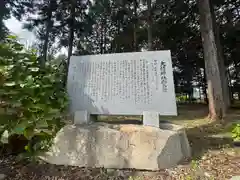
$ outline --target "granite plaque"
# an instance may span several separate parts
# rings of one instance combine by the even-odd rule
[[[149,51],[145,52],[124,53],[80,56],[72,56],[70,62],[67,87],[70,100],[70,108],[71,112],[82,111],[86,111],[91,114],[108,115],[142,115],[144,111],[157,112],[162,115],[177,115],[172,65],[170,51]]]

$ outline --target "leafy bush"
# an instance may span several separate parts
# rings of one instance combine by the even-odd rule
[[[235,141],[240,141],[240,124],[236,124],[232,131],[232,137],[233,137]]]
[[[7,38],[5,42],[0,44],[0,96],[1,100],[0,105],[0,135],[2,144],[9,144],[12,137],[17,137],[20,139],[25,139],[27,143],[24,147],[26,151],[32,153],[40,150],[44,150],[48,147],[49,143],[56,132],[60,129],[63,124],[61,120],[66,107],[67,107],[67,96],[64,88],[62,84],[63,77],[63,73],[60,72],[58,67],[53,65],[47,64],[44,68],[40,68],[36,53],[32,50],[27,50],[17,41],[16,37],[10,36],[12,37]],[[12,144],[12,146],[16,146],[16,144]]]

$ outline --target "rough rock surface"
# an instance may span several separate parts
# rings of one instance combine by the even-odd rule
[[[82,125],[67,125],[60,131],[58,133],[54,141],[52,148],[45,154],[40,157],[51,164],[64,165],[70,165],[84,167],[99,167],[123,169],[128,168],[148,170],[156,170],[173,167],[178,164],[182,159],[190,157],[190,148],[184,129],[181,127],[176,125],[164,123],[160,124],[160,128],[138,125],[115,125],[103,123],[92,123],[94,124]]]

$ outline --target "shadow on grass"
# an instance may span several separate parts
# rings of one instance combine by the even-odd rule
[[[207,124],[200,126],[199,126],[192,128],[186,129],[187,136],[192,149],[192,159],[196,160],[201,158],[205,152],[209,151],[210,150],[220,150],[223,148],[230,147],[234,147],[233,140],[231,137],[228,137],[220,134],[225,131],[226,125],[227,124],[221,124],[218,122],[213,122],[208,124]]]
[[[161,116],[160,114],[160,120],[165,120],[184,121],[191,121],[198,120],[206,118],[206,117],[208,113],[206,108],[197,109],[188,109],[190,110],[180,108],[178,111],[178,116]],[[142,118],[144,118],[140,115],[132,115],[124,116],[112,115],[106,116],[100,115],[98,116],[97,117],[97,121],[105,122],[110,123],[114,123],[114,121],[119,122],[123,122],[123,124],[132,124],[130,123],[137,124],[142,123]]]
[[[182,121],[197,120],[206,118],[206,117],[208,114],[208,107],[205,105],[199,104],[201,105],[195,104],[191,105],[187,104],[188,105],[178,105],[178,116],[161,116],[160,114],[160,120],[167,120]],[[142,124],[142,116],[140,115],[127,115],[122,116],[116,115],[110,115],[106,116],[102,115],[98,115],[97,117],[97,121],[105,122],[110,123],[115,123],[112,121],[115,121],[119,123],[117,124],[122,124],[121,121],[124,124],[139,124],[139,120]],[[129,122],[124,122],[127,121]]]
[[[101,122],[111,124],[129,124],[142,125],[142,121],[140,120],[130,119],[124,120],[118,119],[110,121],[108,119],[104,119],[102,120],[98,120],[98,122]]]

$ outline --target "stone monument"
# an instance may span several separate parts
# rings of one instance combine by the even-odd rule
[[[50,163],[62,165],[70,165],[84,167],[93,167],[116,168],[121,169],[128,168],[147,170],[156,170],[173,167],[179,163],[183,159],[190,157],[190,149],[187,137],[184,128],[170,123],[159,123],[159,115],[177,115],[173,78],[172,65],[170,51],[150,51],[146,52],[126,53],[83,56],[72,56],[70,62],[67,87],[70,99],[70,112],[74,114],[74,125],[68,125],[58,132],[53,144],[49,151],[40,157]],[[102,123],[90,123],[94,115],[143,115],[143,125],[130,125]]]
[[[75,56],[71,57],[69,69],[68,80],[67,86],[70,99],[70,110],[74,115],[74,120],[75,124],[87,123],[91,120],[91,115],[143,115],[143,124],[151,126],[159,127],[159,115],[177,115],[175,95],[171,57],[170,51],[148,51],[146,52],[124,53],[82,56]]]

